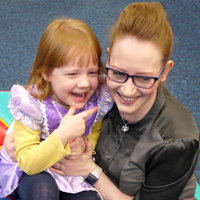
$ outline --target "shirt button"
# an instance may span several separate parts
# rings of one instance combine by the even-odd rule
[[[110,159],[110,155],[108,153],[106,156],[106,159]]]

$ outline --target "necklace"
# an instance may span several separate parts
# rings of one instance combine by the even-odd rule
[[[124,124],[121,128],[122,131],[125,132],[129,131],[129,127],[127,125],[131,123],[135,122],[137,121],[136,120],[131,122],[129,122],[126,124],[120,113],[119,113],[122,120]],[[138,121],[142,119],[141,117],[139,120],[137,120]]]
[[[121,117],[122,120],[124,124],[121,128],[122,131],[125,132],[129,131],[129,127],[126,125],[130,124],[132,122],[129,122],[126,124],[123,118]],[[120,116],[121,116],[121,115],[120,114]]]

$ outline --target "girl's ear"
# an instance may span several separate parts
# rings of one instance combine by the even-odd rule
[[[45,81],[50,82],[50,76],[48,72],[46,71],[42,72],[41,74]]]
[[[168,74],[172,68],[174,64],[175,63],[171,60],[170,60],[166,63],[165,68],[162,74],[160,81],[163,82],[166,80]]]

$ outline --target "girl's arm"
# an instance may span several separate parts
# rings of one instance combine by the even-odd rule
[[[89,116],[97,111],[97,107],[82,112],[76,115],[74,115],[77,106],[73,103],[68,112],[62,119],[60,124],[58,128],[51,133],[44,141],[40,142],[40,138],[41,130],[33,130],[22,124],[21,122],[14,120],[14,137],[16,145],[16,158],[20,167],[25,172],[30,175],[36,174],[48,168],[57,162],[71,153],[68,142],[69,140],[77,137],[82,135],[85,131],[85,119]]]
[[[83,137],[78,137],[69,141],[70,151],[71,149],[71,154],[66,157],[69,159],[77,159],[85,150],[85,143],[83,139]],[[100,122],[96,122],[93,126],[91,132],[91,134],[86,136],[88,140],[92,142],[93,148],[93,152],[94,150],[95,149],[98,139],[99,139],[100,129],[101,131],[102,119]],[[95,153],[95,152],[92,153],[96,154]]]
[[[77,159],[85,150],[85,145],[84,141],[82,137],[77,137],[69,142],[69,145],[71,150],[71,154],[66,157],[69,159]],[[95,154],[95,151],[94,151],[97,144],[97,142],[99,138],[100,132],[101,130],[102,120],[100,121],[95,123],[91,129],[91,134],[86,136],[89,141],[92,142],[93,148],[93,154]]]
[[[40,172],[45,170],[64,157],[70,154],[70,150],[68,145],[64,148],[62,144],[58,138],[55,132],[55,131],[48,137],[47,137],[45,141],[41,142],[40,141],[40,129],[39,131],[33,130],[24,125],[18,121],[14,120],[14,136],[16,148],[16,158],[21,169],[26,173],[30,175],[32,175]]]

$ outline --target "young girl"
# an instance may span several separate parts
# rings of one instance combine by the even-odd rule
[[[5,169],[8,165],[5,152],[2,147],[2,168],[4,176],[1,180],[2,186],[1,197],[6,196],[16,189],[17,193],[21,199],[79,199],[79,194],[81,194],[81,199],[84,199],[84,191],[87,193],[86,200],[90,195],[92,199],[100,199],[93,187],[85,182],[82,177],[68,176],[61,176],[47,169],[63,158],[70,159],[76,159],[85,151],[85,143],[82,134],[86,135],[87,139],[91,141],[94,149],[96,145],[101,127],[101,119],[111,108],[113,104],[110,96],[105,85],[100,88],[100,78],[103,72],[103,66],[101,62],[101,48],[98,39],[87,24],[79,20],[64,18],[58,18],[49,24],[45,30],[40,41],[37,54],[30,75],[28,83],[25,87],[18,85],[14,85],[11,90],[11,99],[9,103],[9,109],[14,118],[14,137],[16,145],[16,156],[19,166],[13,166],[15,173],[11,173],[10,168]],[[5,175],[7,170],[7,177]]]

